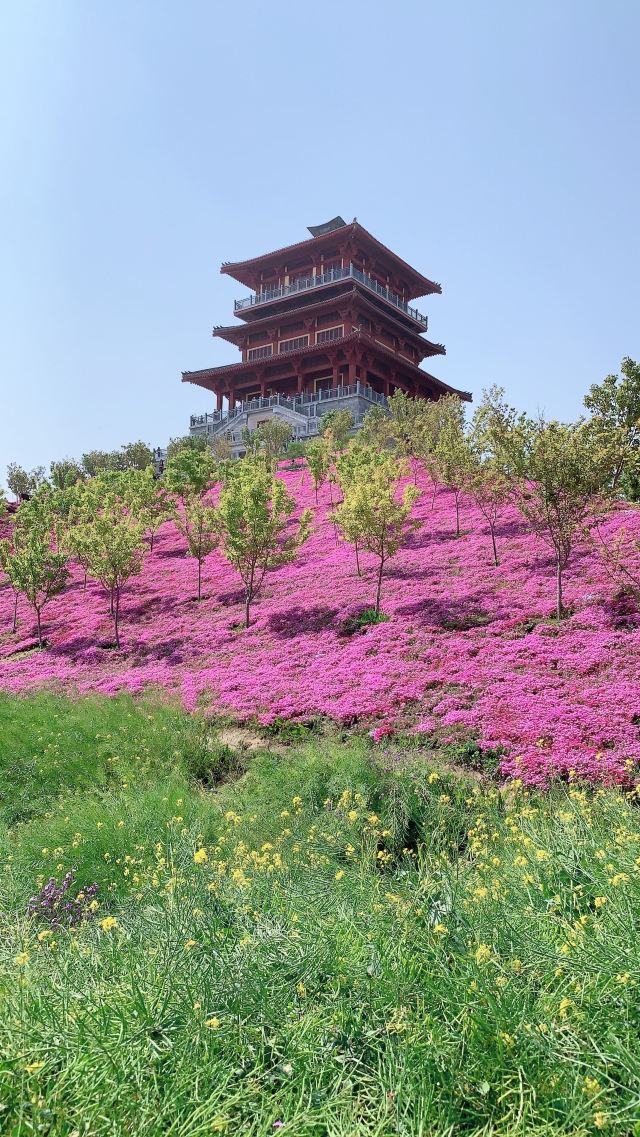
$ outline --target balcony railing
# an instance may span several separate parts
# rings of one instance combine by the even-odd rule
[[[410,306],[396,293],[380,283],[367,273],[350,263],[347,267],[332,269],[325,273],[298,279],[289,284],[266,289],[234,302],[234,311],[237,312],[272,302],[281,298],[311,290],[332,283],[352,277],[370,290],[380,296],[417,323],[425,332],[428,325],[428,319],[416,309]]]
[[[246,412],[269,409],[278,406],[294,411],[311,419],[324,411],[318,406],[332,400],[340,400],[352,397],[360,397],[371,403],[387,406],[387,397],[358,380],[353,384],[340,386],[333,388],[322,388],[313,393],[301,393],[290,396],[278,395],[253,398],[236,404],[229,412],[216,411],[190,417],[190,424],[192,432],[201,433],[212,427],[212,433],[216,433],[213,424],[226,426]]]

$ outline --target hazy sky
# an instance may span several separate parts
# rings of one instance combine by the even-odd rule
[[[156,446],[187,430],[189,414],[211,408],[214,396],[180,382],[180,372],[234,360],[235,348],[211,337],[212,324],[232,322],[233,300],[249,291],[218,271],[222,260],[240,260],[307,237],[306,225],[353,215],[387,245],[443,286],[443,294],[417,303],[429,315],[431,338],[446,343],[448,356],[429,361],[444,381],[480,394],[482,387],[499,382],[519,407],[560,417],[576,416],[586,387],[617,368],[623,355],[640,356],[640,178],[638,50],[640,20],[639,0],[539,0],[535,3],[412,0],[396,2],[172,0],[4,0],[0,29],[0,133],[3,161],[0,182],[0,481],[8,460],[31,465],[141,438]]]

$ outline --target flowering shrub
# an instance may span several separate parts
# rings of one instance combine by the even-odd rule
[[[30,898],[27,908],[27,915],[46,921],[52,928],[75,927],[85,920],[93,918],[98,906],[96,895],[98,891],[98,884],[94,883],[73,894],[76,875],[75,870],[70,870],[65,875],[59,885],[56,879],[52,878],[41,888],[39,892]]]
[[[503,753],[502,772],[540,786],[557,777],[627,784],[640,757],[640,729],[635,717],[640,709],[640,628],[635,620],[616,618],[615,585],[592,543],[578,546],[566,573],[565,603],[572,615],[560,624],[553,619],[554,566],[547,549],[530,533],[515,510],[506,509],[496,529],[501,566],[492,564],[491,538],[481,512],[466,499],[461,506],[462,537],[455,539],[455,509],[451,492],[440,489],[431,508],[431,483],[421,474],[418,483],[423,492],[413,509],[420,525],[389,565],[383,607],[387,620],[350,637],[341,633],[346,621],[358,615],[371,597],[375,566],[369,554],[362,554],[363,577],[357,577],[353,548],[337,539],[329,518],[330,486],[320,487],[318,506],[308,471],[281,472],[299,507],[314,510],[314,531],[294,562],[274,570],[266,582],[250,628],[239,630],[243,601],[236,574],[216,551],[203,564],[203,603],[193,602],[193,570],[180,535],[171,521],[161,527],[153,554],[147,555],[142,575],[123,589],[122,608],[128,629],[126,651],[104,650],[112,641],[103,589],[91,582],[84,591],[81,570],[75,570],[70,587],[48,608],[48,649],[34,654],[33,618],[20,600],[18,635],[10,635],[14,597],[8,584],[0,585],[0,686],[16,692],[50,682],[85,691],[140,693],[150,686],[179,692],[187,709],[203,703],[242,719],[307,721],[322,714],[342,723],[362,722],[374,731],[381,723],[428,733],[444,744],[474,738],[480,746]],[[599,524],[602,534],[614,535],[622,524],[633,537],[640,538],[640,515],[622,506]]]

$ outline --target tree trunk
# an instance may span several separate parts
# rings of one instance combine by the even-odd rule
[[[120,649],[119,626],[119,608],[120,594],[119,587],[116,587],[115,592],[114,619],[115,643],[117,649]]]
[[[18,598],[18,594],[16,591],[14,594],[14,600],[13,623],[12,632],[15,633],[17,629],[17,616]]]
[[[355,551],[357,574],[361,578],[361,568],[359,558],[359,549],[357,539],[354,543]]]
[[[498,566],[499,562],[497,549],[495,537],[495,530],[494,523],[490,522],[491,537],[492,541],[493,552],[494,562],[495,566]]]
[[[42,648],[43,644],[41,626],[41,619],[40,608],[36,607],[37,628],[38,642],[40,648]]]
[[[556,611],[557,619],[561,620],[564,614],[563,599],[563,591],[562,587],[563,583],[561,562],[559,557],[557,557],[556,568]]]
[[[459,506],[459,491],[454,491],[455,500],[456,516],[456,538],[460,538]]]
[[[154,543],[154,532],[152,529],[150,532],[150,553],[154,552],[153,551]]]
[[[87,583],[87,571],[86,568],[84,572],[83,591],[86,591]]]
[[[250,618],[250,609],[251,597],[248,589],[245,595],[245,628],[249,628]]]
[[[201,577],[202,563],[200,559],[198,559],[198,591],[197,598],[199,602],[201,599]]]
[[[375,609],[376,615],[378,615],[380,610],[380,605],[382,581],[384,563],[384,559],[382,556],[380,560],[380,565],[378,573],[376,598]]]
[[[433,510],[435,506],[436,495],[437,495],[438,484],[434,481],[431,503],[431,509]]]
[[[109,595],[110,599],[109,600],[109,614],[113,616],[114,612],[114,589],[115,588],[111,587]]]

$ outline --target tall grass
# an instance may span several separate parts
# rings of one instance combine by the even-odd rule
[[[208,790],[224,757],[205,724],[169,708],[92,701],[57,706],[57,767],[42,791],[39,747],[32,745],[11,803],[0,887],[0,1130],[5,1134],[179,1135],[288,1133],[297,1137],[392,1137],[396,1135],[640,1133],[639,968],[636,956],[640,887],[640,822],[634,800],[575,786],[546,797],[456,776],[414,754],[384,769],[363,741],[314,740],[280,755],[258,754],[242,778]],[[98,880],[99,910],[77,929],[65,930],[24,914],[29,897],[46,879],[76,868],[79,887]],[[95,751],[77,740],[105,715],[126,776],[109,774],[113,747],[98,743],[93,782],[81,760]],[[37,699],[4,704],[16,739],[36,713]],[[42,750],[52,744],[41,716]]]

